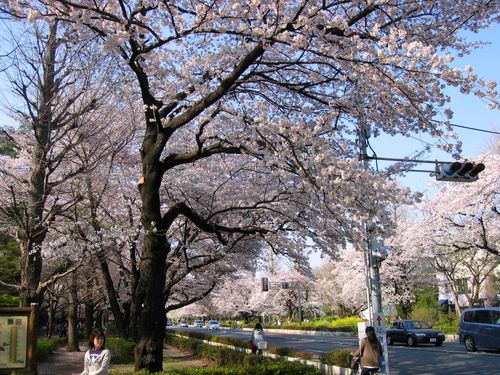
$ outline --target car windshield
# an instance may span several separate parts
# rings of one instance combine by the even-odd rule
[[[422,321],[409,321],[404,323],[407,329],[428,329],[432,327],[428,324]]]
[[[218,324],[218,321],[214,320],[212,320],[208,322],[210,323],[208,324]]]

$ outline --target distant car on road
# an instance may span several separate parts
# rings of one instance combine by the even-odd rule
[[[203,321],[201,320],[195,320],[194,323],[194,327],[198,328],[202,328],[203,326]]]
[[[188,327],[188,324],[186,320],[181,320],[179,324],[180,327]]]
[[[500,350],[500,308],[477,308],[463,311],[461,318],[459,336],[460,343],[464,344],[466,350],[470,352],[475,352],[478,347]]]
[[[441,331],[433,329],[430,325],[425,322],[417,320],[399,320],[393,322],[386,332],[387,345],[392,345],[396,342],[401,342],[413,347],[421,343],[430,343],[436,346],[441,346],[445,339],[445,334]]]
[[[207,324],[207,329],[212,330],[218,330],[220,329],[220,325],[219,321],[215,320],[210,320]]]

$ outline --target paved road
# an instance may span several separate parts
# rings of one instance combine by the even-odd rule
[[[432,345],[420,345],[414,348],[408,347],[403,344],[397,344],[389,347],[390,375],[443,375],[447,374],[460,375],[483,375],[500,374],[500,353],[492,351],[479,351],[475,353],[469,353],[458,343],[445,343],[440,348]],[[298,351],[305,351],[320,355],[326,352],[338,349],[344,349],[351,350],[357,346],[357,339],[353,337],[321,336],[314,336],[265,332],[270,346],[286,346]],[[222,330],[220,331],[210,331],[211,334],[234,337],[244,340],[249,340],[251,331]],[[207,333],[207,329],[198,329],[190,327],[182,329]]]

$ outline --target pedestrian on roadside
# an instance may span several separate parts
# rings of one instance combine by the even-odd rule
[[[252,344],[252,353],[261,355],[262,353],[263,346],[267,346],[267,343],[265,335],[261,323],[256,323],[255,327],[252,333],[250,341]]]
[[[374,374],[380,369],[381,365],[381,361],[382,349],[381,345],[376,336],[374,328],[372,326],[368,326],[365,330],[366,337],[362,339],[358,349],[354,352],[350,352],[352,356],[359,356],[360,358],[361,371],[360,375],[369,375]]]
[[[100,329],[93,329],[90,335],[88,342],[89,350],[85,353],[84,362],[84,370],[79,374],[74,373],[71,375],[108,375],[108,368],[111,357],[109,350],[105,349],[105,333]]]

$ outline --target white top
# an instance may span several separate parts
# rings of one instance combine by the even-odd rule
[[[108,375],[108,367],[110,362],[111,356],[109,350],[103,349],[100,355],[96,357],[91,355],[91,349],[85,353],[84,366],[84,371],[79,375]]]

